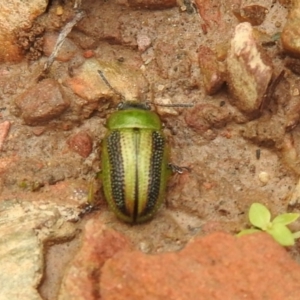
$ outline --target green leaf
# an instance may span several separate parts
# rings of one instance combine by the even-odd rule
[[[298,231],[293,233],[292,232],[294,239],[296,239],[300,238],[300,231]]]
[[[272,235],[272,236],[277,242],[283,246],[290,246],[294,245],[295,241],[294,242],[294,237],[291,231],[284,225],[280,223],[277,223],[272,225],[272,227],[267,229],[267,232]]]
[[[295,221],[299,218],[300,214],[296,213],[286,213],[276,216],[272,222],[274,224],[279,223],[283,225],[287,225]]]
[[[267,207],[262,204],[258,203],[253,203],[250,208],[249,211],[249,219],[252,225],[253,225],[264,230],[266,230],[268,224],[270,223],[271,217],[270,211],[267,208]]]
[[[239,237],[244,235],[251,234],[257,232],[261,232],[261,230],[257,229],[246,229],[241,231],[235,236]]]

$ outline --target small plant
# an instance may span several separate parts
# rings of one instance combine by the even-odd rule
[[[236,235],[240,236],[253,233],[255,232],[264,231],[270,234],[277,242],[283,246],[291,246],[295,244],[295,239],[300,238],[300,231],[293,233],[290,230],[287,225],[297,220],[300,214],[296,213],[287,213],[281,214],[276,217],[271,221],[271,214],[267,207],[262,204],[258,203],[253,203],[249,210],[249,218],[250,222],[253,226],[253,228],[243,230]]]

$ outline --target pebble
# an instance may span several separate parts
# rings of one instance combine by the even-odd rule
[[[268,12],[267,8],[263,6],[259,5],[248,5],[250,6],[245,6],[241,8],[238,10],[233,10],[234,13],[240,22],[248,22],[252,24],[250,25],[256,26],[261,25],[264,21]]]
[[[229,90],[234,99],[233,102],[241,111],[250,115],[254,115],[259,113],[259,109],[263,100],[272,76],[272,67],[270,63],[266,61],[265,57],[261,54],[253,33],[253,29],[250,23],[245,22],[236,26],[234,35],[231,41],[231,47],[228,54],[227,61],[227,81],[229,86]]]
[[[268,173],[264,171],[263,171],[259,173],[258,177],[260,181],[264,184],[267,184],[269,182],[270,178],[270,177],[269,173]]]
[[[147,50],[151,45],[151,38],[150,40],[149,36],[142,34],[138,34],[137,37],[137,43],[139,51],[143,52]]]
[[[18,110],[17,114],[19,114],[27,125],[41,125],[60,116],[70,105],[69,101],[64,97],[61,91],[60,86],[54,79],[45,79],[29,89],[22,94],[17,97],[15,101],[15,104]]]
[[[294,5],[293,7],[290,11],[288,15],[287,21],[283,29],[281,36],[281,40],[283,49],[287,52],[293,55],[293,56],[300,57],[300,2],[298,1],[294,1]]]
[[[216,54],[208,47],[203,45],[199,47],[198,52],[198,56],[199,64],[203,78],[203,81],[206,92],[208,95],[212,95],[218,92],[223,84],[224,80],[219,68],[216,58]]]
[[[157,104],[156,108],[159,115],[164,116],[178,116],[178,112],[174,109],[176,108],[171,107],[173,104],[170,98],[166,98],[158,97],[154,99],[154,103]],[[166,106],[162,106],[165,105],[170,105],[170,107]],[[174,105],[176,105],[175,103]]]
[[[70,138],[67,142],[71,150],[77,153],[81,156],[85,158],[87,158],[90,154],[92,151],[92,145],[93,147],[92,139],[88,133],[84,132],[79,132]]]
[[[64,12],[64,10],[62,6],[60,4],[58,7],[57,5],[56,11],[56,15],[61,16]]]
[[[115,96],[115,92],[111,90],[99,75],[98,70],[102,70],[105,77],[112,87],[116,88],[125,98],[134,100],[140,98],[140,90],[145,90],[147,86],[147,82],[141,72],[133,68],[122,66],[122,69],[118,63],[110,62],[108,63],[95,58],[91,58],[84,61],[82,65],[74,68],[74,76],[65,80],[64,84],[68,85],[73,91],[73,92],[89,102],[98,104],[99,99],[108,98],[112,98]],[[115,98],[115,104],[119,103],[120,99]]]

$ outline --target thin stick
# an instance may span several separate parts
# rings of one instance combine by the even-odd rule
[[[63,44],[64,41],[67,36],[71,31],[74,26],[85,16],[85,12],[83,11],[79,11],[77,12],[76,12],[75,16],[71,21],[66,24],[60,33],[56,42],[54,49],[48,59],[44,66],[43,72],[46,73],[49,69],[53,63],[53,62],[56,57],[58,52]]]

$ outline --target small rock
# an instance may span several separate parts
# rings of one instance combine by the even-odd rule
[[[269,182],[270,178],[270,177],[269,173],[268,173],[264,171],[263,171],[259,173],[258,176],[259,180],[265,185]]]
[[[157,105],[156,108],[157,113],[161,116],[178,116],[178,112],[172,107],[173,104],[170,98],[166,98],[158,97],[154,99],[154,103]],[[170,106],[169,108],[168,106],[169,104]],[[167,106],[163,106],[164,105],[165,105]],[[176,105],[175,103],[174,105]]]
[[[300,95],[297,95],[298,86],[297,82],[293,83],[287,78],[283,76],[280,80],[275,89],[273,94],[278,103],[279,106],[282,107],[284,115],[283,116],[284,120],[280,123],[285,123],[285,130],[290,131],[297,126],[300,120]],[[295,68],[297,65],[295,62],[294,64]],[[279,115],[283,115],[280,112]],[[293,60],[289,62],[292,63]]]
[[[95,56],[95,52],[92,50],[85,50],[83,54],[84,58],[90,58]]]
[[[2,150],[4,142],[8,134],[10,127],[10,123],[9,121],[5,121],[5,122],[0,123],[0,151]]]
[[[89,7],[88,17],[82,19],[76,26],[76,27],[80,32],[85,34],[88,38],[86,39],[93,39],[95,40],[94,46],[99,45],[96,41],[103,40],[109,41],[110,43],[117,44],[122,44],[122,36],[121,32],[122,22],[122,8],[117,5],[116,4],[115,9],[112,10],[110,6],[104,4],[101,8],[101,13],[100,15],[94,1]],[[82,47],[82,44],[79,40],[79,42]]]
[[[204,85],[206,92],[208,95],[212,95],[219,91],[220,87],[223,85],[224,81],[223,77],[219,69],[218,62],[217,64],[216,56],[212,50],[208,47],[203,45],[199,47],[198,52],[198,58],[201,71],[203,78]]]
[[[132,245],[128,239],[119,233],[107,227],[97,219],[91,219],[86,224],[81,248],[73,260],[64,276],[58,299],[63,300],[73,299],[80,300],[86,300],[99,299],[100,291],[96,289],[98,288],[101,274],[101,268],[106,261],[121,251],[128,251],[132,249]]]
[[[280,150],[281,158],[282,162],[292,170],[299,176],[300,175],[299,156],[297,146],[292,135],[290,134],[285,134],[283,138],[283,140],[279,148]],[[300,198],[296,200],[296,196],[292,196],[292,198],[298,202],[300,202]],[[298,191],[300,190],[298,186]]]
[[[105,300],[132,299],[130,300],[151,299],[185,300],[198,299],[200,294],[202,299],[249,299],[253,300],[274,299],[285,299],[288,294],[288,299],[293,300],[299,299],[300,279],[300,267],[281,246],[265,233],[257,233],[239,238],[223,233],[215,233],[205,237],[196,239],[190,242],[182,251],[174,253],[165,253],[161,255],[147,255],[137,251],[121,251],[105,263],[101,271],[100,289],[101,299]]]
[[[139,51],[143,52],[147,50],[150,46],[151,44],[151,40],[148,35],[142,34],[138,34],[137,37],[137,43]]]
[[[19,111],[19,114],[24,120],[26,124],[31,125],[39,125],[58,117],[69,107],[69,102],[65,100],[59,85],[55,80],[51,79],[45,79],[16,98],[15,103]]]
[[[65,38],[61,48],[60,49],[56,57],[56,60],[64,62],[68,61],[74,57],[77,52],[79,52],[79,48],[69,39]],[[52,53],[56,43],[58,37],[58,33],[45,33],[44,38],[43,51],[46,56],[50,56]]]
[[[63,6],[59,5],[56,7],[56,15],[60,16],[63,15],[64,11]]]
[[[83,157],[86,158],[89,156],[92,150],[92,146],[93,146],[92,140],[89,134],[85,132],[79,132],[70,138],[67,142],[71,150],[77,153]]]
[[[242,9],[237,9],[233,10],[233,12],[240,22],[247,22],[251,23],[252,26],[257,26],[262,24],[265,19],[266,15],[268,11],[267,8],[260,5],[250,5],[240,8]]]
[[[298,180],[298,182],[294,188],[291,195],[290,194],[289,201],[289,205],[294,206],[292,205],[299,204],[300,202],[300,180]]]
[[[111,98],[114,96],[118,96],[115,92],[111,90],[98,73],[98,70],[102,71],[109,84],[125,97],[125,99],[136,100],[134,99],[139,99],[140,91],[145,89],[147,83],[144,77],[140,71],[112,62],[105,62],[92,58],[87,60],[80,66],[74,69],[74,76],[71,78],[67,78],[65,82],[76,94],[90,102],[96,102],[103,98]],[[117,104],[121,99],[116,99]]]
[[[86,35],[82,32],[78,31],[72,31],[72,39],[76,41],[76,43],[80,48],[84,50],[88,50],[97,48],[97,44],[96,39],[98,42],[98,39]]]
[[[300,57],[300,4],[295,5],[300,1],[294,1],[294,4],[295,3],[293,7],[290,11],[288,15],[287,21],[283,29],[281,36],[282,45],[284,50],[289,53],[297,57]]]
[[[222,30],[224,27],[224,18],[222,18],[220,1],[216,0],[195,0],[195,4],[203,21],[205,22],[205,30],[202,30],[206,33],[207,28],[212,29],[210,30],[215,29]],[[203,26],[202,29],[204,29]]]
[[[227,61],[227,80],[229,87],[229,89],[234,99],[234,104],[242,111],[251,115],[254,115],[258,113],[270,81],[272,77],[272,68],[260,52],[253,35],[253,30],[250,23],[245,22],[236,26],[234,35],[231,41],[231,47],[228,54]]]
[[[75,225],[65,220],[64,217],[71,213],[70,207],[59,206],[56,204],[50,205],[46,203],[35,203],[16,200],[6,200],[0,202],[0,225],[2,242],[0,244],[1,261],[0,284],[0,300],[15,300],[19,299],[26,300],[42,300],[37,288],[40,284],[43,276],[44,266],[44,243],[59,239],[69,239],[74,236],[76,229]]]
[[[13,0],[8,2],[0,2],[0,62],[9,61],[16,62],[20,61],[23,57],[22,50],[17,40],[17,36],[15,33],[20,31],[31,27],[35,18],[43,13],[46,9],[48,5],[48,1],[46,0],[25,1],[19,0]]]
[[[39,136],[43,134],[46,130],[46,127],[44,126],[36,126],[38,127],[33,127],[32,131],[34,135]]]

